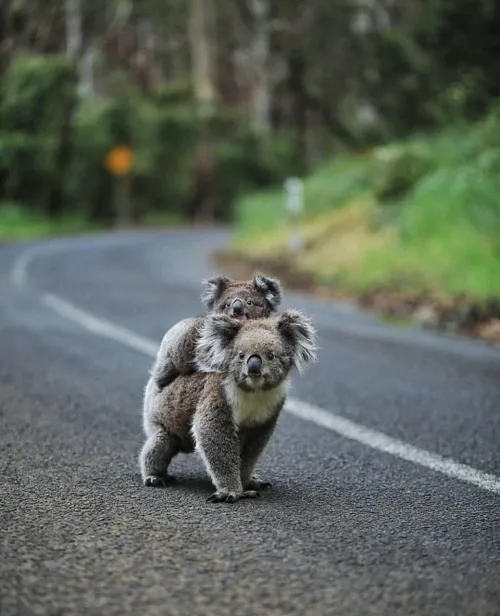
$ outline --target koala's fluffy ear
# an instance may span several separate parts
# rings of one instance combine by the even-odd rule
[[[206,288],[201,296],[201,300],[209,311],[213,310],[215,304],[229,285],[231,281],[230,279],[224,276],[219,276],[204,281]]]
[[[279,280],[268,277],[258,273],[253,276],[253,284],[256,290],[263,295],[269,306],[271,311],[276,311],[282,300],[282,289]]]
[[[196,364],[199,371],[204,372],[223,372],[227,370],[230,357],[230,352],[228,347],[240,329],[242,322],[223,314],[217,314],[206,317],[200,330],[196,348]]]
[[[278,319],[278,331],[292,344],[293,352],[293,363],[298,370],[300,374],[311,364],[317,361],[317,354],[316,331],[312,324],[311,319],[298,311],[290,309],[283,312]]]

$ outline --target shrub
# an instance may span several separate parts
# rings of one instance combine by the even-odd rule
[[[226,219],[233,219],[234,205],[237,198],[243,194],[257,189],[282,183],[289,175],[301,175],[303,171],[297,152],[296,144],[293,135],[285,132],[279,133],[270,139],[264,147],[260,145],[249,125],[237,126],[233,125],[233,136],[220,142],[216,155],[217,181],[217,214]]]
[[[114,204],[113,179],[104,166],[104,159],[109,150],[123,141],[123,137],[129,132],[126,126],[128,120],[126,116],[114,100],[87,103],[82,106],[75,120],[74,131],[74,155],[68,183],[71,201],[86,212],[90,219],[103,222],[110,222],[114,216]]]
[[[0,100],[0,124],[2,128],[0,135],[0,197],[23,201],[40,207],[52,214],[59,214],[63,207],[64,197],[60,179],[65,175],[71,152],[71,116],[76,100],[76,69],[64,56],[54,55],[41,56],[19,56],[11,64],[2,79],[2,96]]]
[[[412,190],[419,180],[431,170],[432,166],[429,160],[420,154],[409,150],[402,150],[391,159],[383,164],[379,180],[374,189],[374,193],[377,199],[381,202],[392,202],[403,199]]]
[[[106,224],[115,220],[118,183],[104,165],[106,154],[117,145],[130,145],[135,159],[128,183],[132,218],[139,220],[145,213],[191,216],[203,209],[219,218],[230,219],[235,199],[244,192],[282,182],[289,175],[302,173],[300,148],[292,132],[281,132],[271,137],[265,147],[260,144],[252,130],[233,109],[215,108],[209,114],[195,103],[189,83],[175,82],[159,88],[145,100],[119,71],[109,76],[109,98],[81,101],[74,114],[77,99],[75,66],[64,57],[55,55],[17,57],[3,78],[0,102],[0,198],[20,202],[39,212],[53,215],[82,213],[92,221]]]
[[[183,213],[192,190],[193,180],[193,153],[200,134],[200,128],[192,107],[167,104],[143,102],[140,108],[139,122],[136,128],[137,158],[134,184],[137,189],[136,194],[142,203],[142,207],[157,211],[168,210],[178,213]]]

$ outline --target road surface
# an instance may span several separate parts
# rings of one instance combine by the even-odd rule
[[[274,487],[259,500],[217,505],[205,502],[212,488],[197,456],[178,456],[171,467],[178,484],[165,489],[142,488],[136,460],[143,441],[140,401],[154,353],[165,330],[182,317],[200,314],[201,279],[218,271],[210,263],[209,253],[228,239],[225,231],[188,230],[100,235],[0,247],[0,615],[101,615],[317,615],[486,616],[500,614],[500,353],[480,343],[394,329],[345,306],[336,307],[289,292],[284,305],[298,307],[312,315],[319,331],[319,363],[301,379],[295,374],[291,401],[259,466]]]

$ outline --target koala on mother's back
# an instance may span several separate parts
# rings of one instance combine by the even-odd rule
[[[244,281],[232,280],[224,276],[220,276],[206,280],[206,287],[202,295],[202,300],[209,314],[226,314],[236,319],[244,320],[267,317],[275,313],[282,300],[282,289],[278,280],[256,273],[252,280]],[[195,354],[199,331],[206,317],[186,318],[177,323],[167,331],[162,340],[151,374],[156,386],[160,390],[175,380],[177,376],[191,373],[196,371]]]
[[[243,321],[222,314],[207,316],[202,326],[196,348],[196,359],[199,371],[188,375],[181,375],[159,392],[151,378],[146,388],[144,402],[144,428],[147,439],[141,451],[140,464],[143,481],[146,486],[164,486],[169,482],[168,467],[173,457],[179,452],[190,453],[196,450],[201,456],[215,489],[209,500],[216,502],[235,502],[241,498],[253,498],[259,496],[259,491],[271,485],[253,473],[256,464],[274,430],[288,393],[291,371],[294,366],[300,373],[317,359],[316,333],[310,319],[297,310],[286,310],[279,316]]]

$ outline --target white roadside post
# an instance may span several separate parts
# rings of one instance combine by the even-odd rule
[[[284,188],[286,192],[286,209],[290,216],[293,222],[293,229],[289,239],[289,245],[292,251],[296,253],[304,248],[304,241],[299,231],[298,224],[298,218],[304,209],[303,188],[303,183],[301,179],[297,178],[288,178],[284,183]]]

